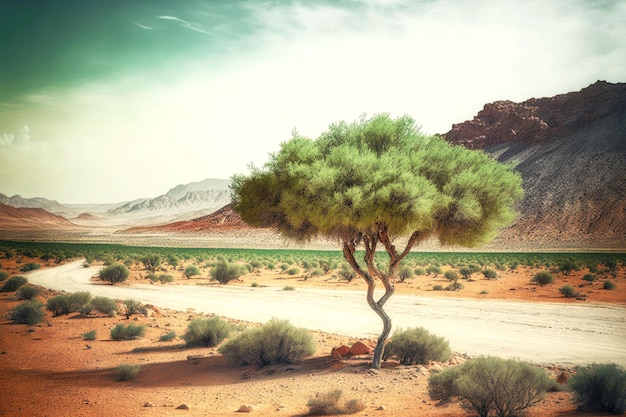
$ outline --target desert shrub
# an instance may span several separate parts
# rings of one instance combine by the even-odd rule
[[[385,360],[389,357],[396,357],[402,365],[422,364],[426,364],[432,361],[445,361],[451,356],[451,352],[448,341],[444,338],[433,335],[425,329],[421,327],[405,330],[401,330],[395,333],[385,347],[383,358]]]
[[[291,286],[286,286],[282,289],[285,291],[295,291],[295,287]]]
[[[535,274],[531,280],[531,282],[534,282],[541,286],[543,286],[549,284],[553,282],[554,278],[552,274],[546,271],[540,271]]]
[[[126,281],[129,275],[129,271],[125,265],[118,263],[114,263],[100,270],[99,277],[103,280],[108,282],[112,285],[115,285],[117,283]]]
[[[613,282],[609,280],[605,280],[603,283],[603,289],[608,290],[612,290],[616,288],[616,284]]]
[[[459,394],[459,393],[456,383],[457,378],[461,375],[462,366],[455,366],[447,368],[440,372],[432,373],[431,374],[428,380],[428,386],[429,396],[434,400],[446,401]]]
[[[291,275],[295,275],[301,272],[300,268],[296,267],[292,267],[287,270],[287,274]]]
[[[19,305],[12,309],[9,315],[9,319],[13,321],[17,324],[24,324],[33,325],[38,323],[44,318],[43,303],[37,300],[29,300]]]
[[[442,269],[439,267],[434,265],[430,265],[426,270],[427,273],[429,274],[433,274],[434,278],[435,277],[440,274],[442,274]]]
[[[470,279],[473,272],[471,268],[467,267],[462,267],[459,269],[459,273],[466,279]]]
[[[442,285],[437,285],[433,286],[433,291],[442,291],[444,289]]]
[[[132,314],[135,314],[141,312],[143,307],[141,301],[133,299],[126,299],[122,302],[125,308],[124,315],[125,315],[128,320]]]
[[[232,280],[239,278],[242,274],[241,267],[237,264],[226,261],[219,261],[210,271],[211,279],[216,280],[222,284],[225,284]]]
[[[177,334],[173,331],[171,331],[167,333],[160,336],[159,339],[161,341],[170,341],[176,338]]]
[[[413,270],[410,266],[404,265],[402,266],[401,266],[398,272],[398,278],[399,278],[401,282],[404,282],[406,278],[407,279],[413,278],[415,274]]]
[[[560,288],[559,291],[564,297],[569,298],[575,298],[577,297],[581,294],[568,284]]]
[[[420,276],[426,275],[426,270],[424,268],[418,267],[417,269],[416,267],[414,271],[415,275]]]
[[[119,323],[111,330],[111,338],[114,340],[131,340],[144,335],[145,333],[145,325],[140,325],[130,324],[126,325]]]
[[[95,296],[90,302],[91,307],[95,310],[110,317],[115,317],[117,310],[116,302],[112,299],[107,297],[99,296]]]
[[[268,262],[267,265],[267,269],[272,270],[274,270],[276,267],[274,263],[272,262]]]
[[[214,347],[221,343],[230,334],[232,327],[228,322],[219,317],[215,316],[216,317],[204,318],[196,318],[189,323],[186,333],[182,337],[188,346],[201,346]]]
[[[338,273],[339,277],[348,281],[351,281],[355,276],[355,272],[352,267],[348,264],[347,263],[343,263],[342,262],[341,267],[338,271]]]
[[[469,361],[458,367],[449,368],[434,376],[429,379],[429,391],[443,399],[458,395],[464,398],[481,417],[486,417],[492,413],[500,417],[511,417],[519,415],[525,409],[541,400],[546,391],[553,385],[546,372],[525,362],[514,360],[505,360],[494,357],[481,357]]]
[[[320,416],[354,414],[365,409],[365,405],[360,400],[356,399],[349,400],[344,404],[339,404],[339,401],[342,395],[342,390],[334,390],[326,393],[318,393],[314,398],[310,398],[307,404],[309,411],[306,415],[313,416]]]
[[[140,365],[134,364],[122,364],[116,367],[116,380],[121,381],[126,381],[134,379],[138,374],[140,370]]]
[[[184,275],[189,279],[193,276],[198,275],[202,274],[201,273],[200,269],[195,265],[190,265],[185,268]]]
[[[459,278],[459,276],[457,272],[453,270],[449,270],[445,272],[444,277],[450,281],[456,282]]]
[[[46,306],[47,310],[52,312],[54,316],[63,315],[67,315],[73,312],[78,312],[91,301],[91,294],[88,292],[77,292],[73,293],[65,294],[48,299]]]
[[[24,285],[17,290],[16,294],[16,298],[19,300],[28,300],[32,299],[41,293],[41,289],[36,287],[32,287],[27,285]]]
[[[307,329],[295,327],[286,320],[279,320],[275,318],[259,328],[246,330],[237,337],[220,346],[219,351],[230,359],[245,365],[249,364],[266,365],[284,363],[292,363],[306,356],[312,355],[315,351],[313,338]]]
[[[567,260],[569,261],[562,262],[558,267],[559,272],[563,273],[565,275],[569,275],[573,269],[574,270],[576,271],[580,270],[580,266],[572,260]]]
[[[19,288],[27,283],[27,279],[21,276],[14,276],[10,278],[9,278],[0,289],[0,292],[9,292],[18,290]]]
[[[285,270],[289,269],[289,264],[285,263],[281,263],[279,266],[279,268],[283,271],[287,271]]]
[[[591,273],[587,273],[581,278],[584,280],[589,282],[593,282],[597,280],[597,278],[595,274]]]
[[[7,278],[8,280],[9,275],[8,273],[4,271],[0,271],[0,282],[5,281]]]
[[[482,272],[486,279],[496,279],[497,277],[497,272],[493,269],[490,268],[486,269]]]
[[[32,270],[36,270],[40,268],[40,264],[36,263],[26,263],[20,267],[20,271],[23,272],[27,272]]]
[[[82,336],[83,340],[88,341],[92,341],[96,339],[97,335],[97,334],[96,330],[92,330],[82,334]]]
[[[626,409],[626,371],[622,366],[612,363],[610,364],[595,364],[585,367],[579,368],[577,374],[572,377],[568,383],[569,387],[574,391],[576,400],[580,404],[590,408],[595,411],[602,411],[617,414],[622,414]]]
[[[311,272],[311,275],[314,276],[320,276],[324,275],[324,271],[320,268],[315,267]]]

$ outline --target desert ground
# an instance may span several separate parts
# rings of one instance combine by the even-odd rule
[[[427,395],[428,376],[432,372],[467,360],[467,355],[458,351],[447,363],[432,363],[426,366],[401,366],[389,359],[380,371],[370,370],[371,355],[365,355],[339,359],[331,356],[331,348],[355,343],[358,339],[331,333],[313,332],[317,347],[316,354],[295,364],[259,368],[229,364],[214,348],[186,348],[181,338],[189,321],[200,314],[193,310],[178,311],[152,306],[149,315],[133,315],[130,321],[147,325],[146,336],[130,341],[112,341],[109,332],[115,324],[128,322],[122,314],[115,317],[69,315],[54,317],[47,311],[42,323],[32,326],[14,324],[6,318],[8,311],[21,302],[14,300],[15,292],[0,293],[0,376],[5,383],[0,399],[0,414],[10,416],[229,416],[241,414],[247,408],[252,415],[294,416],[307,414],[307,401],[318,394],[337,389],[342,391],[344,400],[360,399],[367,407],[356,415],[369,416],[459,416],[474,415],[458,401],[439,404]],[[555,283],[540,288],[529,281],[535,271],[529,268],[503,272],[498,280],[463,281],[464,289],[456,292],[432,291],[432,286],[446,282],[444,277],[418,277],[396,285],[396,293],[421,296],[523,301],[533,303],[588,303],[626,307],[626,271],[619,270],[616,290],[603,290],[598,282],[590,284],[582,280],[583,271],[573,271],[570,276],[555,275]],[[301,288],[305,287],[362,290],[365,285],[356,279],[349,283],[328,275],[308,278],[269,272],[244,275],[239,281],[228,284],[248,287],[252,285]],[[565,386],[561,384],[559,390],[548,393],[545,399],[528,410],[528,416],[569,417],[596,416],[600,414],[578,410]],[[139,364],[142,368],[135,379],[122,382],[115,380],[115,368],[121,364]],[[568,375],[575,371],[572,366],[558,363],[541,363],[548,373],[555,378],[563,372]],[[187,280],[179,274],[175,282],[166,285],[216,285],[206,276]],[[576,287],[584,297],[580,299],[566,299],[557,290],[566,283]],[[145,272],[136,267],[125,285],[146,284]],[[18,272],[19,264],[3,261],[3,269],[11,275],[25,275]],[[161,342],[158,337],[173,330],[179,337],[169,342]],[[81,335],[92,330],[97,330],[97,340],[85,341]],[[47,289],[37,297],[43,301],[57,293]],[[234,321],[238,326],[254,326],[259,324]],[[376,341],[364,339],[364,343],[373,346]]]

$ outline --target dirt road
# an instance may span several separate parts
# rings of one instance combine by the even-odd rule
[[[385,306],[394,323],[394,328],[423,327],[436,334],[448,339],[453,350],[471,355],[494,355],[507,358],[515,358],[537,363],[573,364],[578,365],[596,362],[615,362],[626,366],[626,308],[618,306],[583,304],[574,305],[504,301],[434,298],[394,295]],[[83,268],[80,260],[60,266],[31,272],[26,275],[30,283],[57,290],[73,291],[88,291],[93,294],[119,299],[134,298],[148,304],[180,311],[193,309],[197,312],[212,313],[226,317],[254,322],[264,322],[273,317],[289,319],[296,326],[354,337],[373,338],[382,330],[382,322],[368,306],[363,291],[331,290],[299,288],[294,291],[285,291],[278,287],[260,288],[227,286],[163,285],[112,286],[93,283],[90,278],[98,273],[98,267]]]

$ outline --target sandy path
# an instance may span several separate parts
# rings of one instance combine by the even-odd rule
[[[394,321],[394,328],[423,327],[448,339],[453,350],[473,355],[481,354],[520,359],[540,363],[573,364],[579,365],[595,362],[615,362],[626,366],[626,307],[599,305],[572,305],[505,301],[433,298],[399,295],[394,295],[387,304],[386,309]],[[94,294],[118,299],[133,298],[161,307],[182,311],[191,308],[198,312],[217,314],[226,317],[254,322],[264,322],[273,317],[287,318],[295,325],[321,331],[363,338],[374,338],[382,327],[380,320],[367,306],[364,292],[347,290],[340,291],[300,288],[294,291],[284,291],[279,288],[260,288],[225,286],[152,285],[118,286],[95,284],[89,279],[98,273],[99,267],[83,268],[81,260],[60,266],[31,272],[27,275],[30,283],[56,290],[75,291],[88,291]]]

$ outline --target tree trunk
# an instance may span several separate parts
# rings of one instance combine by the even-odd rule
[[[393,288],[390,293],[388,289],[385,294],[378,302],[374,301],[373,295],[375,286],[368,283],[367,300],[370,306],[383,321],[383,330],[379,336],[377,342],[374,352],[372,363],[372,369],[381,369],[381,362],[385,343],[392,329],[392,321],[383,308],[384,303],[391,295],[393,292]]]

